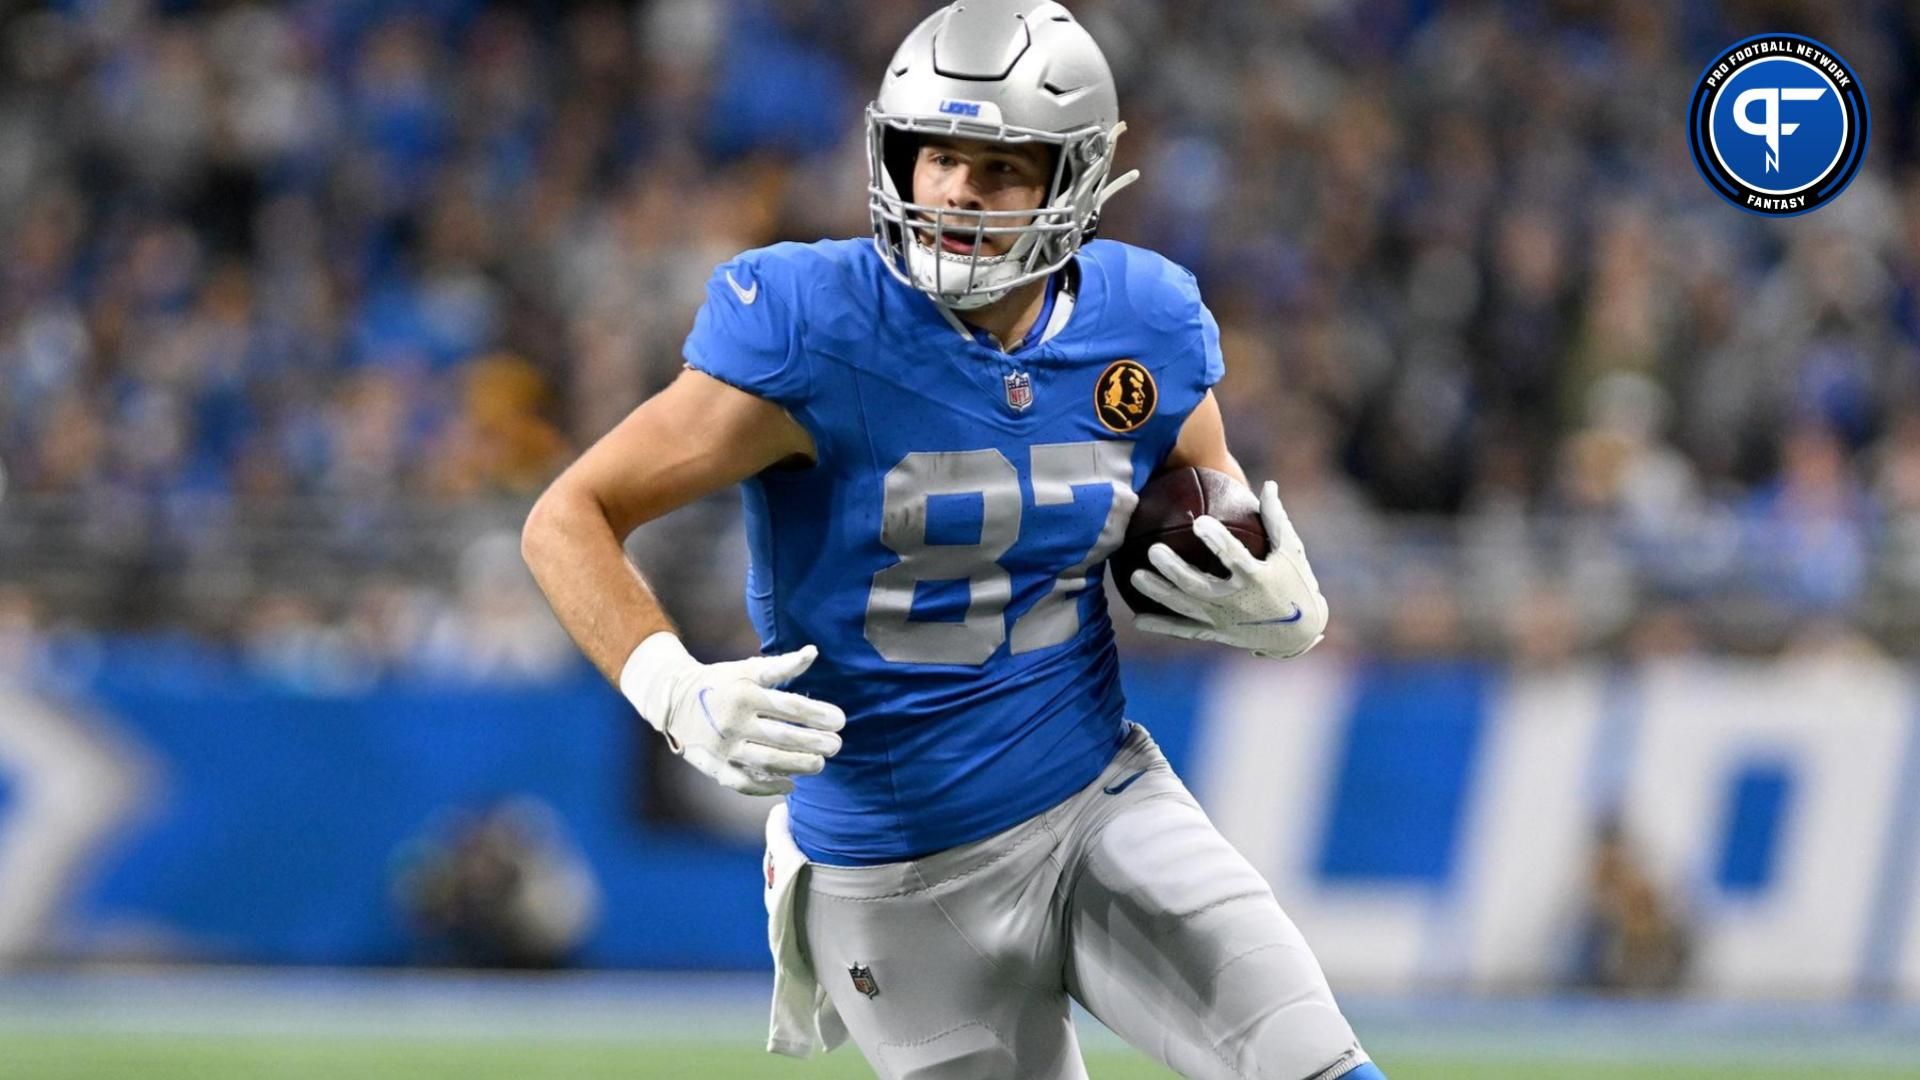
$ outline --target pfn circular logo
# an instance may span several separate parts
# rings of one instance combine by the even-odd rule
[[[1772,33],[1746,39],[1726,48],[1702,73],[1692,100],[1689,122],[1693,157],[1704,178],[1720,195],[1746,211],[1773,216],[1792,216],[1816,209],[1841,194],[1859,171],[1870,127],[1867,101],[1853,70],[1826,46],[1806,36]]]

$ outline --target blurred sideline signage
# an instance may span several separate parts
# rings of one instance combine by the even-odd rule
[[[1379,988],[1431,986],[1532,987],[1568,982],[1589,897],[1594,837],[1601,822],[1613,819],[1692,937],[1689,989],[1733,997],[1832,997],[1889,992],[1920,997],[1920,737],[1912,672],[1870,659],[1807,658],[1780,662],[1672,661],[1620,673],[1589,666],[1505,675],[1469,664],[1233,666],[1223,671],[1205,708],[1194,778],[1217,823],[1266,876],[1335,981]]]
[[[1339,987],[1373,991],[1465,986],[1495,991],[1565,985],[1579,973],[1601,823],[1614,822],[1633,861],[1688,934],[1686,990],[1723,997],[1920,996],[1920,706],[1914,670],[1864,657],[1811,657],[1770,663],[1700,660],[1511,671],[1470,661],[1367,663],[1319,653],[1300,663],[1129,661],[1130,712],[1151,727],[1225,833],[1266,876]],[[758,851],[698,827],[644,819],[645,753],[624,703],[592,675],[510,689],[410,684],[329,696],[298,692],[175,648],[121,642],[77,692],[0,695],[0,961],[102,957],[305,964],[403,964],[425,956],[396,892],[407,850],[448,816],[516,799],[543,804],[593,877],[601,912],[571,959],[598,967],[748,968],[765,966]]]

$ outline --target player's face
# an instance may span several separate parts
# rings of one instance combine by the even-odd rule
[[[975,255],[974,230],[981,220],[964,211],[1015,211],[1039,209],[1051,180],[1051,155],[1047,147],[1037,144],[1010,144],[959,138],[933,138],[920,147],[913,173],[913,202],[963,212],[947,217],[948,224],[937,240],[944,251]],[[976,254],[987,256],[1004,254],[1015,240],[1015,233],[983,234]],[[1019,219],[994,219],[994,226],[1023,224]],[[924,243],[936,242],[930,230],[920,236]]]

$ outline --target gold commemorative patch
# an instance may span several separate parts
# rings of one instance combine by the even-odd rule
[[[1157,388],[1151,375],[1144,366],[1131,359],[1121,359],[1109,365],[1096,382],[1094,403],[1098,417],[1105,426],[1118,433],[1132,432],[1147,422],[1154,413],[1157,403]]]

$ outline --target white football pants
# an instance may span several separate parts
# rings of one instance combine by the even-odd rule
[[[884,1080],[1085,1080],[1085,1072],[1070,1019],[1069,996],[1133,1045],[1187,1078],[1333,1080],[1368,1060],[1336,1004],[1316,959],[1263,880],[1213,827],[1145,730],[1135,724],[1124,748],[1099,778],[1063,803],[995,836],[908,862],[861,868],[808,865],[795,893],[794,918],[807,962],[857,1045]]]

